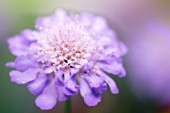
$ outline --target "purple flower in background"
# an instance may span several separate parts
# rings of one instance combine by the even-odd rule
[[[130,42],[129,40],[129,47],[131,51],[130,51],[128,55],[129,61],[128,65],[129,69],[129,83],[130,83],[134,93],[140,98],[143,100],[148,100],[148,98],[153,100],[157,102],[157,104],[166,105],[170,106],[169,105],[170,101],[170,89],[169,85],[170,77],[170,51],[169,53],[170,45],[170,39],[169,41],[170,33],[170,26],[166,25],[159,21],[155,21],[153,18],[152,21],[148,21],[147,24],[143,25],[140,29],[136,29],[136,30],[131,37],[132,37]]]
[[[68,99],[71,95],[77,94],[79,90],[84,99],[85,103],[89,106],[94,106],[98,104],[101,100],[101,95],[107,88],[107,84],[108,84],[113,94],[117,94],[119,92],[117,87],[115,83],[105,72],[111,73],[121,77],[125,76],[125,71],[122,65],[122,61],[121,57],[126,53],[127,49],[123,43],[119,41],[115,35],[114,31],[109,28],[104,18],[100,17],[96,17],[89,13],[85,13],[78,15],[72,14],[68,16],[63,10],[58,10],[51,16],[42,18],[38,18],[36,22],[36,30],[34,31],[28,29],[24,30],[21,34],[8,39],[9,48],[12,53],[18,58],[13,62],[8,62],[6,65],[17,69],[12,71],[11,70],[10,75],[11,81],[20,84],[26,84],[29,90],[33,94],[38,95],[35,101],[37,106],[44,110],[52,109],[58,101],[64,101]]]

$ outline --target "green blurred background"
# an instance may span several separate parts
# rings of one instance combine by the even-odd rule
[[[139,48],[132,45],[138,41],[138,36],[148,39],[158,35],[153,35],[154,33],[147,30],[146,29],[150,20],[154,20],[155,23],[161,23],[161,25],[169,28],[170,22],[170,0],[0,0],[0,113],[63,113],[63,103],[59,102],[53,110],[46,111],[42,111],[36,107],[34,102],[35,96],[29,93],[27,89],[24,85],[18,85],[11,82],[10,83],[9,72],[11,70],[5,67],[5,63],[16,58],[10,54],[7,46],[6,39],[14,35],[19,34],[21,30],[27,28],[34,29],[35,20],[39,16],[44,16],[52,14],[57,8],[62,8],[69,12],[73,12],[80,13],[86,11],[94,13],[94,14],[103,16],[107,19],[109,24],[115,31],[120,39],[125,42],[126,45],[129,46],[129,53],[124,57],[125,63],[124,62],[127,72],[127,76],[121,79],[113,76],[113,78],[116,82],[119,88],[120,92],[118,95],[112,95],[109,90],[103,94],[102,101],[98,106],[94,107],[87,107],[84,103],[80,95],[76,95],[72,97],[72,113],[170,113],[169,107],[170,103],[168,104],[162,104],[160,99],[152,98],[152,97],[152,93],[149,93],[151,96],[147,96],[148,94],[145,90],[140,90],[140,87],[133,88],[136,86],[133,82],[133,71],[131,71],[141,67],[134,68],[131,62],[133,58],[133,48]],[[169,74],[165,76],[170,76],[170,73],[166,72]],[[138,95],[138,93],[145,95]],[[155,43],[155,41],[151,41],[151,42]],[[170,61],[168,58],[167,62]]]

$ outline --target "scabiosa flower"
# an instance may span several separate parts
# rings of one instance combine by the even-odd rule
[[[6,65],[17,69],[12,71],[11,70],[10,75],[11,81],[20,84],[26,84],[29,90],[33,94],[38,95],[35,101],[37,106],[44,110],[52,109],[58,101],[64,101],[68,99],[71,95],[77,94],[79,90],[85,102],[89,106],[94,106],[101,101],[101,95],[107,88],[107,84],[109,85],[112,93],[116,95],[119,91],[115,83],[105,72],[111,73],[117,75],[121,77],[125,76],[125,71],[122,65],[121,57],[125,54],[127,49],[122,42],[119,41],[115,35],[114,31],[109,28],[104,18],[100,17],[96,17],[88,13],[84,13],[79,15],[71,14],[67,16],[64,10],[59,9],[51,16],[42,18],[38,18],[36,22],[36,30],[33,31],[28,29],[24,30],[21,34],[8,39],[9,48],[13,55],[17,57],[14,62],[8,62]]]

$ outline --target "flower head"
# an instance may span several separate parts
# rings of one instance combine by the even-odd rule
[[[84,99],[85,103],[89,106],[95,106],[101,99],[101,95],[107,88],[107,84],[109,85],[112,93],[116,95],[119,91],[115,83],[105,72],[111,73],[122,77],[125,75],[125,71],[122,65],[121,57],[125,54],[127,49],[122,42],[117,39],[114,32],[108,26],[104,18],[100,17],[96,17],[89,13],[85,13],[78,15],[72,14],[67,16],[64,10],[58,10],[51,16],[42,18],[38,18],[36,24],[36,30],[33,31],[28,29],[24,30],[21,34],[8,39],[9,48],[12,53],[17,57],[14,62],[10,62],[6,64],[9,68],[10,67],[16,68],[16,70],[10,72],[11,81],[20,84],[26,84],[30,92],[38,96],[35,101],[37,106],[44,110],[51,109],[54,107],[57,101],[64,101],[68,99],[71,95],[77,94],[79,90]]]

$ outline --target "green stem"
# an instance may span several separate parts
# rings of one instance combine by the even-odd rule
[[[64,109],[64,113],[71,113],[71,97],[65,102]]]

